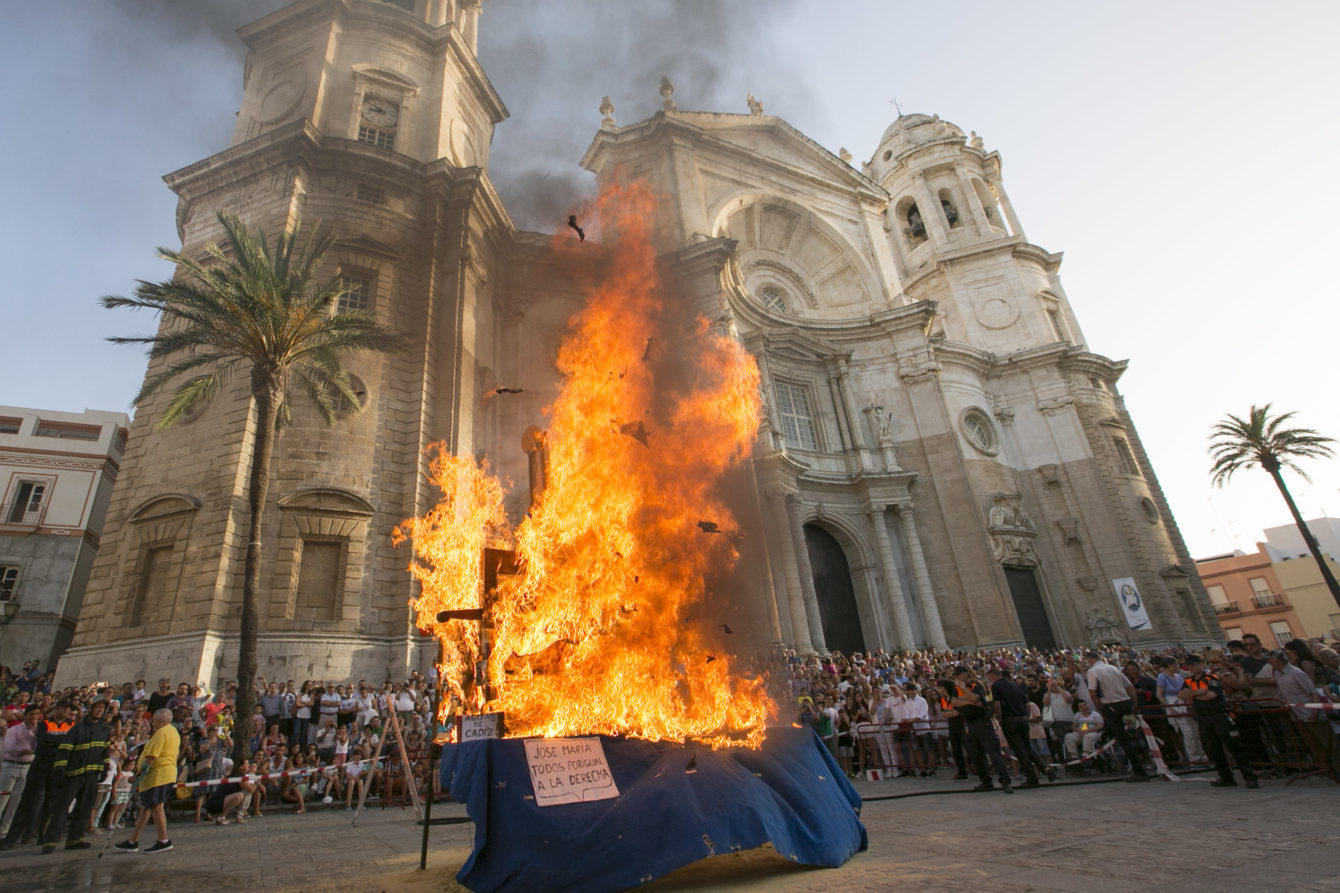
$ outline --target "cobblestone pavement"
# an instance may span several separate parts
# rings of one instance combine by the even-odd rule
[[[1259,790],[1211,788],[1207,774],[1177,782],[1061,784],[1007,794],[965,792],[971,782],[908,779],[858,783],[871,847],[838,869],[799,868],[765,849],[702,861],[647,885],[648,891],[811,891],[817,889],[971,891],[1085,891],[1174,887],[1181,893],[1255,888],[1276,891],[1340,891],[1340,852],[1335,831],[1340,786],[1311,778],[1287,787],[1280,781],[1265,781]],[[169,827],[176,849],[157,855],[58,851],[46,857],[31,846],[0,854],[0,890],[230,890],[359,891],[406,890],[415,893],[462,891],[453,876],[469,852],[472,824],[432,827],[429,871],[417,870],[420,833],[411,810],[373,806],[353,828],[349,812],[316,806],[305,816],[271,813],[238,827],[175,821]],[[437,804],[434,815],[463,815],[462,806]]]

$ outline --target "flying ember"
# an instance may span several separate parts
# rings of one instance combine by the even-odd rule
[[[606,192],[580,219],[603,234],[601,250],[566,234],[553,245],[560,258],[587,269],[586,307],[572,319],[557,360],[563,386],[547,415],[545,487],[524,520],[512,531],[503,510],[504,487],[472,458],[436,453],[429,474],[444,496],[435,509],[396,528],[394,541],[412,540],[421,595],[413,604],[420,626],[442,642],[441,679],[468,711],[503,711],[508,735],[557,737],[594,733],[676,741],[692,738],[716,745],[762,743],[766,722],[776,712],[759,679],[745,677],[722,646],[718,625],[701,610],[711,580],[720,579],[738,558],[739,528],[719,493],[723,475],[748,457],[760,417],[759,373],[753,359],[735,342],[686,309],[659,276],[651,240],[654,200],[646,186],[624,186]],[[500,574],[484,604],[485,548],[515,550],[515,574]],[[478,623],[465,619],[439,619],[440,612],[482,609],[491,647],[484,657]],[[475,685],[486,662],[488,686]]]

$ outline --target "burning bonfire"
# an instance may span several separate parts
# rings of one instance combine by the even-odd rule
[[[761,413],[757,365],[736,343],[688,314],[659,278],[650,238],[655,202],[646,188],[626,186],[603,195],[594,209],[609,250],[593,262],[591,248],[568,238],[554,250],[588,270],[587,307],[573,319],[557,360],[564,385],[547,415],[545,487],[525,519],[513,531],[503,508],[505,486],[472,458],[436,452],[429,473],[444,495],[435,509],[396,528],[394,541],[412,540],[421,595],[412,603],[419,627],[442,643],[443,689],[467,712],[502,711],[508,735],[556,737],[598,733],[670,741],[698,740],[713,745],[760,745],[774,708],[760,679],[746,678],[721,646],[729,625],[714,626],[701,610],[711,580],[736,563],[739,529],[719,494],[722,475],[748,457]],[[485,565],[485,549],[513,551],[516,573]],[[482,621],[440,617],[450,611],[466,618],[482,609]],[[485,576],[498,580],[485,599]]]

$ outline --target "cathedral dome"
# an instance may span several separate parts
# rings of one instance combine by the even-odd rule
[[[872,161],[881,161],[886,164],[906,150],[921,145],[946,139],[963,139],[965,135],[961,129],[952,123],[941,119],[938,115],[906,114],[898,117],[885,131]]]

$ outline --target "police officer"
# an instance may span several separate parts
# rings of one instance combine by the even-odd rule
[[[963,780],[968,778],[964,747],[965,734],[963,721],[950,701],[950,695],[957,690],[952,681],[946,679],[939,682],[941,691],[938,701],[941,716],[946,719],[948,726],[948,735],[953,759],[957,769],[955,780]]]
[[[1237,763],[1248,788],[1258,788],[1257,776],[1245,757],[1239,733],[1228,713],[1221,682],[1217,676],[1206,673],[1204,660],[1196,654],[1186,660],[1192,675],[1178,693],[1179,698],[1192,704],[1199,726],[1201,740],[1205,751],[1219,773],[1219,777],[1210,783],[1217,787],[1237,786],[1228,762],[1226,748]]]
[[[999,740],[990,721],[991,715],[986,692],[983,686],[972,678],[972,671],[967,667],[961,666],[955,669],[954,694],[950,696],[951,705],[956,709],[964,724],[965,736],[980,782],[974,791],[987,791],[994,790],[989,769],[994,769],[999,777],[1002,792],[1013,793],[1008,767],[1003,756]]]

